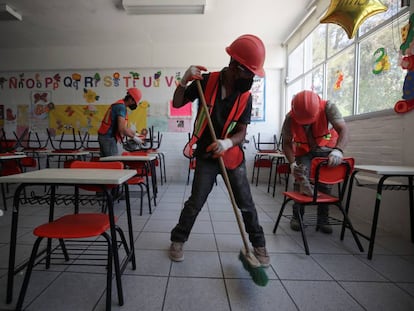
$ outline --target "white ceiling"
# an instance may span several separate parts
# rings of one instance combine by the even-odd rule
[[[236,37],[244,33],[251,33],[260,36],[267,46],[280,45],[286,38],[306,13],[307,7],[312,0],[208,0],[205,15],[153,15],[147,16],[127,15],[122,8],[122,0],[0,0],[0,3],[6,3],[23,15],[23,21],[0,21],[0,49],[21,48],[37,48],[77,46],[89,47],[110,45],[114,47],[124,48],[130,44],[151,45],[162,44],[187,45],[193,43],[206,45],[225,46],[232,42]]]

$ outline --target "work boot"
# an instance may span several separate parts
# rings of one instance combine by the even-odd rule
[[[169,257],[172,261],[179,262],[183,261],[184,260],[183,245],[185,243],[179,242],[172,242],[170,246],[169,253]]]
[[[317,224],[316,231],[320,230],[322,232],[327,234],[331,234],[333,230],[332,231],[332,227],[329,223],[329,206],[327,205],[319,205],[317,211]]]
[[[302,205],[298,204],[294,204],[292,208],[293,208],[293,215],[290,221],[290,228],[294,231],[300,231],[300,224],[298,216],[298,212],[300,211],[303,220],[304,211],[304,207]]]
[[[294,172],[295,181],[299,187],[296,191],[298,191],[303,194],[307,196],[313,196],[314,189],[312,185],[310,184],[307,173],[307,168],[304,164],[300,164],[296,166],[295,166],[294,170],[293,174]]]
[[[262,267],[266,268],[269,267],[270,263],[270,258],[267,251],[265,247],[254,247],[254,251],[253,253],[260,263]]]

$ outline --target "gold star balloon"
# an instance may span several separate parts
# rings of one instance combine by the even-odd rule
[[[342,27],[348,35],[349,39],[353,38],[361,24],[368,18],[376,14],[387,11],[387,7],[382,4],[379,0],[331,0],[330,6],[325,14],[320,21],[322,23],[333,23]]]

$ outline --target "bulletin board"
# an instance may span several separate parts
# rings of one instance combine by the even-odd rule
[[[134,112],[129,111],[128,119],[130,126],[138,131],[152,126],[159,131],[180,132],[191,132],[194,116],[194,110],[192,102],[181,108],[172,108],[172,99],[174,91],[186,69],[180,69],[125,69],[57,71],[0,72],[0,125],[8,132],[22,133],[25,129],[38,130],[49,128],[54,129],[58,134],[62,129],[72,128],[84,132],[96,133],[105,112],[111,104],[125,97],[127,88],[136,87],[140,89],[143,95],[138,107]],[[252,88],[253,102],[252,121],[259,121],[264,120],[264,79],[256,78]]]

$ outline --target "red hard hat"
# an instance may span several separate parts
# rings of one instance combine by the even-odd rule
[[[254,35],[248,34],[239,37],[228,47],[226,48],[226,52],[234,59],[238,62],[243,65],[255,74],[261,77],[266,76],[263,67],[265,56],[265,48],[263,43],[260,38]]]
[[[129,88],[128,90],[127,88],[127,93],[132,96],[136,103],[139,104],[140,101],[142,97],[142,94],[140,90],[136,88]]]
[[[315,122],[318,116],[320,104],[320,97],[315,93],[311,91],[301,91],[293,97],[291,105],[291,114],[294,120],[300,124],[311,124]]]

